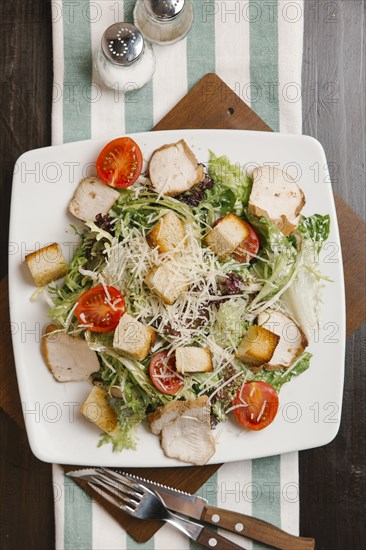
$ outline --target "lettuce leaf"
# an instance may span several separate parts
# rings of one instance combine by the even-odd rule
[[[298,259],[298,253],[295,248],[275,225],[267,219],[263,217],[257,217],[248,213],[246,213],[249,222],[259,234],[262,247],[259,256],[264,260],[259,260],[253,264],[253,270],[257,279],[263,283],[262,288],[250,305],[251,310],[255,310],[258,307],[266,308],[276,301],[284,291],[294,276],[299,264]]]
[[[212,330],[212,335],[218,345],[224,348],[232,348],[237,346],[244,336],[250,323],[244,318],[247,313],[247,302],[242,298],[233,298],[221,304],[221,305],[217,313],[216,320]]]
[[[264,370],[255,375],[251,380],[263,381],[269,384],[278,392],[279,392],[283,385],[288,382],[294,377],[298,376],[304,372],[309,368],[312,355],[310,352],[304,352],[297,361],[294,367],[289,369],[282,369],[278,371],[268,371]]]
[[[210,224],[219,216],[224,216],[230,212],[235,212],[238,216],[242,215],[245,206],[247,206],[252,186],[252,180],[248,177],[243,169],[238,163],[233,165],[226,156],[217,157],[213,152],[210,152],[210,158],[208,166],[208,173],[214,182],[214,186],[206,191],[204,200],[200,203],[199,208],[203,208],[208,211],[208,223]]]

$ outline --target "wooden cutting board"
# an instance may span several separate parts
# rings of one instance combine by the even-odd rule
[[[216,74],[207,74],[152,130],[205,128],[210,129],[240,129],[266,131],[272,131]],[[341,198],[336,196],[336,205],[341,237],[346,287],[347,315],[347,335],[351,335],[366,319],[366,296],[359,290],[365,287],[365,254],[366,224]],[[0,300],[1,317],[4,321],[1,341],[0,370],[0,405],[20,426],[24,425],[16,378],[11,339],[11,326],[9,321],[7,279],[0,280],[1,302]],[[132,469],[133,473],[177,488],[189,492],[195,492],[219,469],[220,465],[199,467],[173,468],[162,469],[158,468]],[[117,511],[103,501],[103,505],[132,537],[139,542],[146,542],[162,525],[158,522],[141,522]],[[94,493],[82,482],[78,482],[90,494]],[[64,466],[65,471],[70,471],[74,467]],[[92,495],[101,503],[100,496]],[[359,235],[356,240],[353,235]]]

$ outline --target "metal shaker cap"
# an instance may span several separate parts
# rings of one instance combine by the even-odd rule
[[[168,21],[173,19],[182,12],[185,5],[185,0],[143,0],[144,5],[147,12],[152,18],[158,21]]]
[[[142,35],[138,28],[133,25],[128,23],[120,22],[112,25],[103,33],[101,44],[102,50],[107,59],[120,66],[128,66],[135,62],[141,55],[144,49],[144,40]]]

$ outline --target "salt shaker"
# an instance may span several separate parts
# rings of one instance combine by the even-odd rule
[[[101,79],[107,87],[114,89],[121,93],[140,88],[146,84],[153,76],[155,69],[155,58],[152,46],[145,41],[140,30],[131,24],[121,22],[114,24],[107,28],[102,37],[101,44],[96,53],[95,58],[95,65],[98,73]]]
[[[191,0],[137,0],[134,11],[134,20],[135,24],[141,31],[147,40],[155,44],[164,45],[172,44],[184,38],[190,30],[193,22],[193,6]]]

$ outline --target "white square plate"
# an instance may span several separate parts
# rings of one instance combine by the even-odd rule
[[[15,166],[12,196],[9,255],[10,306],[13,342],[18,381],[30,445],[35,455],[43,461],[67,464],[117,466],[173,466],[181,463],[165,457],[155,436],[143,425],[139,430],[138,450],[113,453],[110,445],[97,447],[100,431],[81,417],[79,408],[91,388],[87,382],[57,383],[44,365],[40,350],[40,338],[47,319],[47,307],[42,301],[33,303],[29,300],[35,289],[24,261],[25,254],[52,242],[59,242],[67,259],[71,258],[77,240],[69,225],[75,222],[67,212],[67,205],[80,179],[94,173],[96,159],[107,139],[73,143],[30,151],[21,156]],[[306,196],[305,215],[329,213],[331,218],[331,235],[321,254],[321,271],[335,282],[325,284],[320,330],[315,334],[309,349],[313,354],[310,368],[299,377],[284,385],[280,393],[280,410],[273,424],[261,432],[247,432],[230,420],[217,429],[217,451],[210,463],[217,463],[261,457],[324,445],[335,437],[340,423],[344,370],[345,330],[345,297],[339,234],[327,162],[322,146],[315,139],[304,136],[229,130],[182,130],[134,134],[134,138],[141,148],[146,160],[157,147],[184,138],[192,148],[200,162],[207,163],[209,149],[217,155],[227,154],[232,161],[249,167],[266,163],[283,168],[297,179]]]

